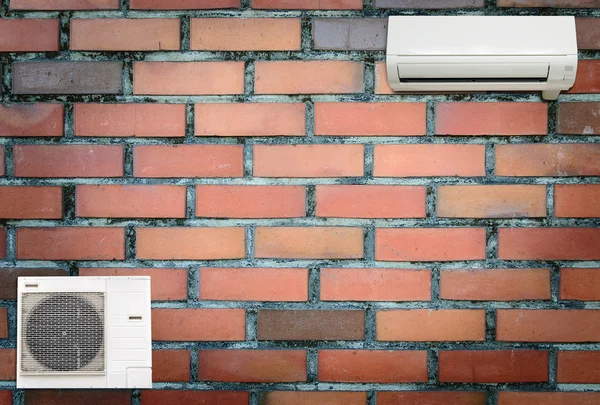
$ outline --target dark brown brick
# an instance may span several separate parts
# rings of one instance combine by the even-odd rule
[[[563,134],[592,135],[600,135],[600,103],[596,102],[568,102],[559,104],[558,123],[557,132]]]
[[[121,76],[122,66],[121,62],[112,61],[90,62],[48,61],[38,62],[18,62],[13,64],[13,94],[120,94],[122,90],[121,83]]]
[[[131,400],[130,398],[131,392],[124,390],[29,390],[25,392],[25,405],[129,405]]]
[[[577,39],[578,49],[600,49],[600,18],[576,18]]]
[[[357,310],[263,310],[258,312],[258,340],[364,340],[364,312]]]
[[[313,30],[312,32],[315,49],[337,50],[385,50],[386,46],[387,28],[387,19],[375,18],[337,18],[333,19],[317,19],[313,20]]]
[[[68,275],[66,271],[62,269],[51,269],[29,268],[0,268],[0,300],[16,300],[17,296],[17,281],[18,277],[35,276],[41,276],[45,277],[52,276],[66,276]]]
[[[484,6],[484,0],[376,0],[375,4],[377,8],[395,8],[410,9],[414,8],[419,9],[433,9],[456,8],[476,8]]]
[[[0,339],[4,339],[7,338],[9,334],[8,329],[8,309],[6,308],[0,308]]]

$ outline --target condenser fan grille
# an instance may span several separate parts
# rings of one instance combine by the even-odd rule
[[[103,372],[105,368],[104,329],[104,293],[80,292],[75,293],[53,292],[51,293],[26,293],[22,295],[22,316],[23,322],[21,332],[21,371],[36,373],[60,373]]]

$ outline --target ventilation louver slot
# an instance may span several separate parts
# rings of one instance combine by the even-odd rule
[[[21,372],[49,374],[56,373],[96,373],[105,371],[104,328],[104,293],[80,292],[74,293],[54,292],[52,293],[22,293],[22,307],[23,321],[21,333]]]

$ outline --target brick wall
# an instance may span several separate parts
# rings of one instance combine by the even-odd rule
[[[3,0],[0,10],[0,219],[0,405],[142,404],[271,405],[589,405],[600,404],[600,152],[600,0],[234,0]],[[15,391],[16,277],[26,275],[138,275],[152,276],[155,391]],[[466,14],[577,16],[580,62],[576,85],[556,102],[542,102],[538,93],[394,95],[386,83],[385,67],[386,16],[398,14]]]

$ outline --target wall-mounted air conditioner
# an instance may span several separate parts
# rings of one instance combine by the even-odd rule
[[[152,382],[151,322],[150,301],[150,277],[20,277],[18,283],[17,379],[17,388],[151,388]]]
[[[410,92],[487,91],[541,91],[543,99],[556,100],[561,90],[567,90],[574,84],[577,67],[577,46],[574,16],[391,16],[388,23],[387,54],[387,67],[388,81],[393,90]]]

